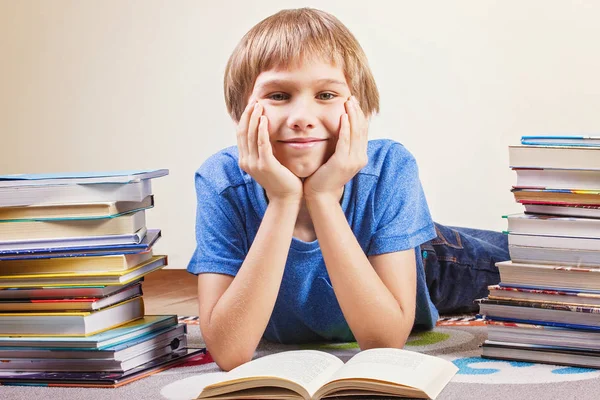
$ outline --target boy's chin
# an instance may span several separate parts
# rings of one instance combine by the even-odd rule
[[[299,178],[304,179],[312,175],[317,170],[319,166],[310,167],[306,166],[288,166],[288,169],[295,175]]]

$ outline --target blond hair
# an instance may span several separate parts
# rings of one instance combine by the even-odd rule
[[[342,68],[351,92],[358,100],[364,113],[368,116],[379,112],[379,93],[368,64],[366,56],[359,43],[349,30],[334,16],[325,12],[309,8],[283,10],[261,21],[246,33],[234,50],[227,63],[224,79],[224,93],[228,112],[236,122],[240,119],[254,86],[255,80],[261,72],[276,68],[285,68],[298,66],[304,61],[320,59]]]

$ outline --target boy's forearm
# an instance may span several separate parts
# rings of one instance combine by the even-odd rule
[[[235,278],[214,307],[207,326],[203,331],[204,338],[211,353],[222,369],[229,369],[251,359],[269,321],[279,290],[300,204],[292,201],[284,202],[272,201],[268,206],[265,215],[247,256]]]
[[[349,225],[337,198],[324,196],[307,200],[307,204],[324,259],[340,307],[361,349],[376,347],[403,347],[413,325],[414,313],[410,311],[405,312],[377,274],[360,246]]]

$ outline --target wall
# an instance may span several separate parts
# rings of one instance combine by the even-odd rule
[[[508,144],[517,144],[521,135],[550,133],[577,134],[598,134],[600,101],[600,23],[600,2],[566,1],[462,1],[432,2],[342,1],[310,2],[269,0],[260,2],[222,1],[0,1],[0,173],[15,173],[147,168],[170,168],[170,176],[154,181],[157,205],[148,215],[149,226],[163,228],[163,237],[155,251],[169,254],[172,268],[184,268],[194,248],[194,171],[210,154],[235,143],[234,127],[225,110],[222,92],[222,76],[227,58],[240,37],[259,20],[283,8],[313,6],[333,13],[353,31],[368,55],[381,95],[381,114],[371,123],[372,138],[387,137],[403,142],[419,161],[421,177],[434,218],[442,223],[503,230],[502,214],[520,211],[508,189],[516,177],[508,168]]]

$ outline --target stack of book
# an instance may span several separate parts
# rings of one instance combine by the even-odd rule
[[[517,182],[512,191],[517,202],[524,205],[526,213],[507,216],[509,250],[511,260],[497,263],[500,273],[501,281],[499,285],[491,286],[489,296],[480,300],[480,313],[487,317],[488,339],[483,346],[483,357],[600,368],[600,137],[572,137],[528,136],[522,138],[522,145],[509,147],[510,166],[517,174]]]
[[[168,174],[165,170],[65,175],[16,175],[0,176],[0,384],[32,384],[99,386],[118,386],[201,353],[202,349],[187,349],[186,325],[178,324],[176,315],[145,316],[142,292],[143,276],[166,266],[168,257],[153,254],[152,247],[160,237],[161,230],[146,228],[145,212],[154,206],[150,180]]]

